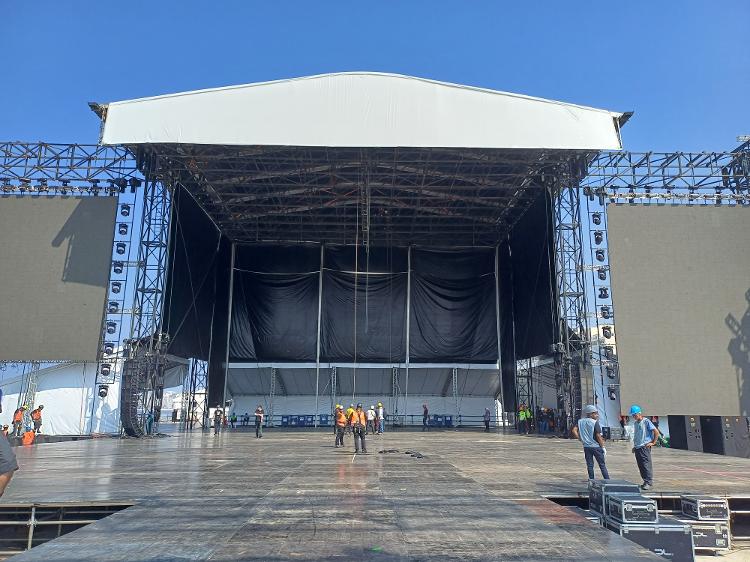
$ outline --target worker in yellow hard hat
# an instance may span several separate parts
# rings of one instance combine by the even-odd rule
[[[348,421],[346,415],[343,410],[343,406],[337,404],[335,408],[335,447],[338,448],[339,446],[344,447],[344,436]]]
[[[355,411],[354,404],[350,404],[350,406],[346,409],[345,413],[346,415],[346,419],[349,420],[350,419],[353,412]],[[349,424],[347,424],[346,429],[347,433],[352,434],[352,426]]]

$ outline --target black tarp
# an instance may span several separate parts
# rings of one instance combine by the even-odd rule
[[[227,328],[228,321],[229,293],[228,289],[230,281],[231,263],[231,244],[226,236],[222,236],[216,261],[216,292],[213,323],[211,334],[212,343],[208,369],[209,382],[208,395],[208,404],[213,407],[219,404],[223,398],[225,371],[224,365],[228,342]]]
[[[411,266],[410,341],[410,362],[445,362],[478,363],[496,362],[498,358],[494,270],[495,248],[443,249],[413,248]]]
[[[301,245],[255,246],[236,246],[231,331],[229,352],[231,361],[270,361],[309,362],[316,360],[320,245]]]
[[[355,259],[354,246],[327,246],[325,250],[323,288],[321,335],[321,360],[328,362],[401,362],[405,360],[405,330],[407,265],[407,248],[371,248],[369,252],[360,247]],[[355,338],[355,307],[356,311],[356,343]]]
[[[211,328],[216,291],[216,267],[221,233],[212,221],[184,188],[178,187],[174,192],[172,203],[173,209],[170,237],[170,247],[165,292],[165,304],[164,329],[170,336],[168,353],[187,358],[208,359],[211,335]]]

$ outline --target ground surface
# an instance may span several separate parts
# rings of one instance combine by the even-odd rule
[[[321,432],[267,432],[262,440],[247,432],[229,432],[219,436],[197,433],[145,440],[92,440],[18,448],[20,469],[1,503],[67,501],[128,501],[135,506],[13,558],[13,560],[104,561],[189,560],[509,560],[660,560],[653,555],[542,497],[586,493],[585,468],[579,446],[573,441],[492,433],[453,431],[423,433],[402,431],[368,438],[368,455],[353,455],[351,437],[345,449],[333,449],[333,435]],[[662,449],[655,450],[656,493],[691,492],[750,495],[750,460]],[[609,445],[608,464],[612,477],[638,481],[636,465],[625,443]],[[407,450],[422,453],[423,459],[404,454]]]

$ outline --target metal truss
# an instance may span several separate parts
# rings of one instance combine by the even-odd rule
[[[581,379],[589,358],[589,336],[587,318],[586,284],[583,255],[579,181],[585,170],[582,162],[571,163],[567,166],[562,166],[548,184],[554,204],[554,244],[556,285],[558,292],[557,325],[559,341],[554,345],[554,355],[559,368],[557,380],[558,406],[564,421],[564,431],[579,417],[582,406],[582,394]]]
[[[584,153],[568,151],[412,148],[244,147],[182,145],[153,145],[148,147],[149,154],[160,156],[158,170],[169,174],[188,189],[230,239],[237,242],[276,241],[326,241],[332,243],[353,243],[359,233],[366,231],[368,243],[398,245],[416,244],[493,245],[510,229],[539,195],[542,186],[541,177],[569,159]]]
[[[181,423],[184,430],[191,430],[196,426],[207,430],[208,414],[207,406],[208,374],[208,363],[202,360],[192,359],[183,385],[182,402],[182,406],[181,410],[182,414]]]

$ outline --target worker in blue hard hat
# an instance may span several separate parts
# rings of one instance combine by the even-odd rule
[[[634,421],[634,436],[632,453],[634,453],[640,474],[643,479],[643,484],[639,487],[644,491],[653,488],[653,472],[651,454],[651,449],[658,441],[660,433],[651,420],[643,416],[641,407],[635,404],[631,406],[629,413]]]

